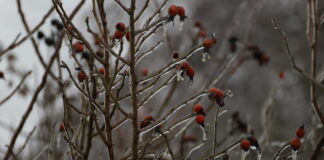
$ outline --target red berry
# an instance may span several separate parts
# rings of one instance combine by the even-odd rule
[[[151,123],[149,121],[144,119],[144,120],[140,122],[140,129],[145,127],[149,125]]]
[[[60,126],[59,127],[59,131],[61,132],[65,131],[65,127],[64,122],[61,122]]]
[[[174,17],[178,14],[178,7],[175,5],[171,5],[168,10],[168,12],[169,16]]]
[[[200,113],[203,112],[203,108],[201,104],[196,104],[193,109],[196,113]]]
[[[126,33],[125,35],[128,42],[130,39],[130,32],[126,32]]]
[[[285,73],[283,72],[279,72],[278,75],[279,78],[282,79],[285,77]]]
[[[178,6],[177,9],[177,14],[181,17],[185,17],[186,15],[185,14],[185,10],[182,6]]]
[[[295,138],[290,141],[290,145],[293,150],[297,150],[301,147],[301,143],[299,138]]]
[[[145,121],[146,120],[150,120],[149,121],[153,120],[153,117],[151,115],[148,115],[144,116]]]
[[[204,38],[208,35],[207,34],[205,30],[201,30],[198,32],[198,36]]]
[[[197,114],[195,121],[196,119],[196,123],[203,125],[205,121],[205,116],[201,114],[199,114],[198,116]]]
[[[103,75],[105,73],[105,69],[106,68],[102,67],[98,69],[98,72]]]
[[[79,71],[77,75],[77,77],[79,81],[79,82],[83,82],[87,77],[86,73],[83,71]]]
[[[149,70],[145,68],[140,71],[143,77],[144,75],[144,77],[147,76],[149,71],[147,71]]]
[[[198,28],[202,28],[202,23],[198,21],[196,22],[195,22],[194,26]]]
[[[114,34],[114,38],[117,39],[122,39],[124,35],[124,32],[117,30],[116,30]]]
[[[251,145],[250,141],[246,139],[243,139],[240,144],[241,149],[245,151],[248,151]]]
[[[83,52],[84,50],[83,44],[81,42],[77,42],[73,44],[73,48],[75,51],[76,52]]]
[[[208,49],[212,47],[215,43],[215,40],[211,38],[207,38],[209,39],[205,39],[203,42],[203,46]]]
[[[124,32],[126,29],[126,25],[124,23],[120,22],[116,24],[115,27],[118,31],[120,31]]]
[[[262,63],[260,64],[266,64],[270,61],[270,57],[266,54],[263,53],[261,59]]]
[[[296,131],[296,135],[298,138],[302,138],[306,135],[305,134],[304,126],[299,127]]]
[[[181,63],[180,69],[188,69],[189,67],[190,66],[188,61],[183,61],[185,62]]]
[[[191,79],[193,79],[193,78],[195,74],[195,69],[194,71],[193,67],[189,66],[186,71],[187,76]]]
[[[217,98],[224,98],[225,96],[224,92],[221,90],[216,88],[212,88],[208,90],[208,92]]]

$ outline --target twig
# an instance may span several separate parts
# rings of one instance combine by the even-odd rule
[[[31,73],[31,71],[29,71],[23,75],[21,80],[20,82],[14,90],[6,97],[2,100],[0,102],[0,106],[3,104],[13,96],[20,88],[23,84],[25,80]]]

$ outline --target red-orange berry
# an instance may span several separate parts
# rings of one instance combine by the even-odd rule
[[[196,121],[196,123],[203,125],[205,121],[205,116],[201,114],[200,114],[198,115],[197,115],[195,119]]]
[[[266,54],[263,53],[261,59],[262,62],[259,64],[263,65],[261,64],[266,64],[270,61],[270,57]]]
[[[146,76],[147,76],[149,72],[148,69],[144,68],[140,71],[141,73],[141,75],[145,77]]]
[[[122,39],[124,35],[124,32],[117,30],[116,30],[114,34],[114,38],[117,39]]]
[[[196,104],[193,108],[193,109],[196,113],[200,113],[203,112],[203,108],[201,104]]]
[[[203,42],[203,46],[208,49],[212,47],[215,43],[215,40],[211,38],[207,38],[209,39],[205,39]]]
[[[303,125],[297,129],[295,133],[297,137],[301,139],[302,138],[306,135],[305,134],[304,125]]]
[[[196,22],[195,22],[194,26],[200,29],[202,28],[202,23],[198,21]]]
[[[124,32],[126,29],[126,25],[124,23],[120,22],[116,24],[115,27],[118,31],[120,31]]]
[[[102,67],[98,69],[98,72],[103,75],[105,73],[105,69],[106,68]]]
[[[81,42],[77,42],[73,44],[73,48],[75,52],[83,52],[84,51],[84,47],[82,43]]]
[[[144,116],[144,119],[147,120],[152,121],[153,119],[154,118],[150,115],[148,115]]]
[[[59,128],[60,133],[61,132],[65,131],[65,127],[64,122],[61,122]]]
[[[285,77],[285,73],[283,72],[279,72],[278,75],[279,78],[282,79]]]
[[[192,80],[195,74],[195,69],[194,71],[193,67],[189,66],[188,67],[186,71],[187,76]]]
[[[127,41],[131,40],[130,39],[130,32],[126,32],[125,36]]]
[[[184,69],[182,70],[187,69],[190,67],[188,66],[190,66],[188,61],[185,61],[181,63],[180,69]]]
[[[301,147],[301,143],[299,138],[295,138],[290,141],[290,145],[293,150],[297,150]]]
[[[171,5],[168,10],[168,12],[169,16],[174,17],[178,14],[178,7],[175,5]]]
[[[221,90],[216,88],[212,88],[207,91],[213,96],[220,98],[224,98],[225,96],[224,92]]]
[[[186,16],[185,13],[185,9],[181,6],[177,6],[177,14],[181,17],[185,17]]]
[[[240,144],[241,149],[245,151],[248,151],[250,148],[251,144],[249,140],[245,139],[243,139]]]
[[[204,38],[208,35],[207,34],[205,30],[201,30],[198,32],[198,36]]]
[[[151,123],[149,121],[144,119],[144,120],[140,122],[140,129],[141,129],[149,125]]]
[[[79,81],[79,82],[83,82],[87,77],[86,73],[83,71],[79,71],[77,75],[77,77]]]

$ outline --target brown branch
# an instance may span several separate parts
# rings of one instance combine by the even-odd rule
[[[313,152],[310,160],[316,160],[319,155],[321,152],[322,148],[324,145],[324,136],[321,137],[323,138],[321,138]]]

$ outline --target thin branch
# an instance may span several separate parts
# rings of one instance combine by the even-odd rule
[[[0,106],[10,99],[12,96],[13,98],[13,96],[20,88],[23,84],[25,80],[31,73],[31,71],[29,71],[23,75],[21,80],[20,82],[14,90],[6,97],[2,100],[0,102]]]

